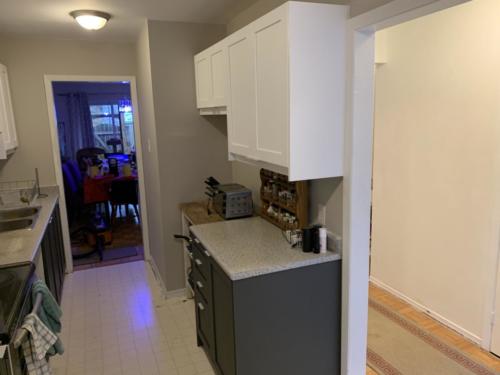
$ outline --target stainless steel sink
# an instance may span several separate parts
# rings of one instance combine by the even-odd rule
[[[23,207],[23,208],[4,210],[0,210],[0,222],[10,220],[20,219],[25,218],[29,218],[33,216],[37,215],[40,210],[40,207]]]
[[[0,221],[0,233],[10,231],[22,229],[31,229],[33,226],[34,222],[34,218],[23,218],[21,219],[12,220],[6,221]]]

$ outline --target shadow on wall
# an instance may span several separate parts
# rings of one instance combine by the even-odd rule
[[[209,123],[218,131],[223,135],[227,137],[227,120],[226,116],[221,116],[218,115],[214,116],[203,116],[204,119]]]
[[[326,221],[324,223],[329,230],[337,234],[342,235],[343,189],[343,177],[338,177],[336,178],[331,178],[311,181],[310,186],[310,222],[315,223]],[[320,206],[324,206],[326,209],[326,213],[323,219]]]

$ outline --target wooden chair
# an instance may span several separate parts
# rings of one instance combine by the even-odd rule
[[[113,223],[114,219],[116,218],[117,208],[123,205],[128,209],[128,205],[132,205],[136,215],[138,221],[140,221],[140,217],[138,207],[139,203],[138,188],[138,181],[135,179],[120,179],[112,181],[110,189],[110,202],[112,207],[111,222]]]

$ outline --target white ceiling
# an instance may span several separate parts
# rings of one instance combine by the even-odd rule
[[[0,33],[9,33],[39,35],[69,39],[130,40],[134,40],[141,26],[144,19],[171,21],[205,23],[226,23],[231,16],[252,4],[256,0],[0,0]],[[113,17],[105,28],[96,32],[90,32],[80,28],[77,24],[67,13],[78,9],[91,9],[109,12]]]

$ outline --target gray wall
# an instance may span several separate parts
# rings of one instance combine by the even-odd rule
[[[60,40],[6,35],[0,35],[0,62],[7,66],[9,75],[16,125],[19,141],[19,148],[8,160],[0,162],[0,180],[11,180],[33,178],[35,166],[39,168],[41,185],[56,185],[52,145],[50,137],[49,122],[44,82],[44,74],[71,75],[136,75],[134,44]]]
[[[392,1],[393,0],[351,0],[350,3],[351,10],[350,11],[351,17],[353,17],[369,11],[373,9],[386,4]]]
[[[156,135],[156,146],[152,154],[157,154],[158,164],[159,193],[154,195],[155,199],[148,208],[153,204],[156,217],[161,215],[158,229],[162,234],[157,235],[159,245],[152,252],[155,261],[168,290],[173,291],[184,287],[184,276],[182,244],[171,236],[181,231],[179,203],[204,199],[204,179],[212,174],[222,181],[231,181],[231,166],[227,157],[227,132],[224,118],[205,118],[200,116],[196,106],[194,67],[193,56],[225,36],[225,26],[155,21],[148,21],[147,30],[149,52],[144,47],[146,36],[142,35],[138,45],[140,60],[146,61],[149,54],[152,85],[151,89],[154,106],[154,117],[151,113],[148,126],[152,137],[154,128]],[[140,63],[139,71],[147,79],[148,69]],[[150,102],[142,104],[151,110],[151,100],[144,98]],[[145,137],[145,148],[147,151],[147,137]],[[157,209],[162,213],[156,214]],[[149,91],[147,87],[143,89]]]
[[[287,0],[256,0],[253,4],[249,6],[244,10],[235,15],[227,24],[227,30],[228,34],[229,34],[241,28],[286,2]],[[327,3],[338,4],[349,4],[349,0],[300,0],[306,2]]]

